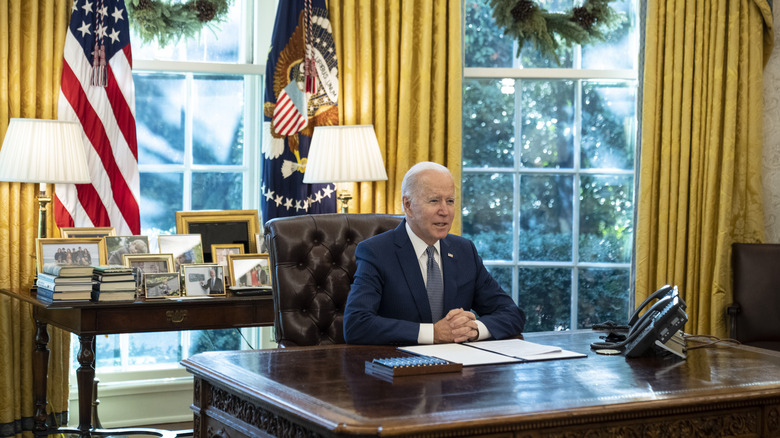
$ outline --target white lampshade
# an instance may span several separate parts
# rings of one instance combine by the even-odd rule
[[[82,138],[82,129],[79,123],[66,121],[11,118],[0,152],[0,181],[40,183],[90,183],[91,179]]]
[[[376,136],[372,125],[350,125],[348,126],[318,126],[314,129],[303,180],[304,183],[325,183],[354,182],[387,180],[387,176]]]

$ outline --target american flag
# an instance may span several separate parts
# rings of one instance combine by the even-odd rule
[[[135,120],[135,101],[130,40],[127,10],[123,0],[74,0],[65,44],[58,112],[59,120],[79,121],[84,129],[84,141],[93,184],[66,185],[58,184],[55,189],[54,209],[57,226],[98,227],[114,226],[117,235],[136,235],[140,233],[139,198],[140,194]]]

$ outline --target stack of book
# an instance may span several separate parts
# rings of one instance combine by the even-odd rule
[[[87,301],[91,299],[93,266],[71,265],[66,265],[55,263],[47,263],[43,265],[42,272],[38,272],[36,283],[36,295],[39,301],[49,304],[55,302],[78,301]]]
[[[92,275],[93,283],[91,301],[134,301],[136,298],[136,280],[131,268],[119,265],[102,265],[94,267]]]

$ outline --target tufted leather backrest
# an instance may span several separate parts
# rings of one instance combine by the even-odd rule
[[[355,248],[360,241],[394,228],[401,222],[402,216],[379,214],[344,214],[336,213],[299,216],[273,219],[265,223],[264,231],[270,260],[273,284],[272,293],[274,300],[276,342],[281,346],[295,346],[344,343],[343,328],[343,314],[347,298],[356,268]]]
[[[728,309],[731,318],[730,336],[748,345],[780,351],[780,301],[780,244],[734,243],[732,247],[733,293],[734,302]]]

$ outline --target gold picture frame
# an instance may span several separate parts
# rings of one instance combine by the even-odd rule
[[[138,268],[142,274],[149,273],[169,273],[176,272],[174,269],[174,261],[173,254],[169,253],[165,253],[161,254],[124,254],[122,257],[124,266],[134,268]]]
[[[229,276],[231,281],[231,286],[239,288],[271,288],[273,283],[273,279],[270,267],[270,263],[268,254],[254,253],[252,254],[241,254],[237,255],[233,254],[228,255]],[[257,273],[253,275],[252,271],[257,269]]]
[[[225,268],[227,268],[227,259],[228,255],[244,254],[245,253],[243,244],[212,244],[211,247],[212,263],[220,264]]]
[[[164,273],[151,273],[144,275],[144,288],[143,295],[145,299],[156,299],[177,298],[182,296],[181,283],[179,273],[173,272],[168,272]]]
[[[123,265],[122,256],[126,254],[149,254],[149,240],[148,236],[142,235],[135,235],[131,236],[104,236],[106,256],[106,264]]]
[[[60,232],[63,238],[101,238],[107,236],[115,236],[115,227],[61,227]]]
[[[259,233],[259,215],[257,210],[216,210],[212,211],[179,211],[175,212],[177,234],[200,234],[204,255],[204,260],[212,260],[211,244],[240,244],[244,246],[244,253],[257,253],[255,234]]]
[[[104,239],[98,237],[82,238],[72,237],[74,238],[38,238],[36,244],[36,259],[38,272],[43,272],[43,265],[47,263],[56,263],[62,265],[88,265],[105,264],[104,251]],[[74,254],[78,252],[78,256]]]

